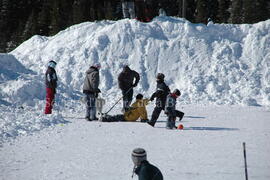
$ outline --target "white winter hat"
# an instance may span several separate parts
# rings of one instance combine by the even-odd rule
[[[96,63],[92,65],[94,67],[98,69],[102,68],[101,67],[101,64],[100,63]]]
[[[147,155],[145,150],[142,148],[135,148],[132,152],[132,160],[135,166],[139,166],[141,163],[143,161],[147,159]]]
[[[57,63],[55,61],[51,60],[50,60],[48,64],[48,67],[55,68],[55,67]]]

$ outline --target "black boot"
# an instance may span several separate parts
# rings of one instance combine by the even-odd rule
[[[155,126],[155,122],[151,121],[149,121],[146,123],[153,127]]]
[[[142,124],[143,123],[148,122],[148,119],[141,119]]]

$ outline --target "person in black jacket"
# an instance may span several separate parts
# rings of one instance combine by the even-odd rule
[[[136,87],[140,79],[140,78],[139,74],[135,71],[130,69],[128,65],[124,66],[123,71],[119,74],[118,79],[119,88],[121,89],[123,97],[123,111],[127,111],[128,110],[130,105],[132,101],[133,93],[133,87]],[[135,79],[135,83],[134,81]]]
[[[55,67],[57,63],[55,61],[51,60],[52,61],[49,61],[47,70],[46,71],[45,76],[46,94],[46,104],[44,113],[46,114],[50,114],[52,113],[53,103],[54,105],[54,100],[56,92],[57,84],[57,77],[55,69]]]
[[[83,86],[83,93],[85,94],[86,98],[86,114],[85,119],[89,121],[98,120],[96,116],[96,98],[98,97],[98,93],[100,93],[101,92],[99,88],[98,89],[99,83],[99,71],[100,67],[101,67],[99,63],[97,63],[93,65],[86,71],[86,75]]]
[[[164,110],[167,96],[170,92],[170,91],[169,87],[165,84],[164,80],[165,76],[163,73],[158,73],[156,79],[157,83],[156,92],[153,93],[150,99],[152,102],[156,97],[156,105],[152,113],[152,115],[151,120],[147,123],[150,125],[154,127],[155,124],[162,110]]]
[[[137,148],[132,151],[132,160],[134,164],[134,168],[133,173],[135,172],[136,175],[138,175],[138,179],[141,180],[163,180],[163,176],[160,170],[155,166],[151,164],[147,161],[147,157],[146,152],[144,149],[140,148]],[[132,176],[133,178],[133,175]]]

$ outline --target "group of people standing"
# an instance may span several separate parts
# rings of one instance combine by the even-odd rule
[[[137,86],[140,80],[140,76],[139,73],[133,70],[127,65],[125,65],[121,73],[119,74],[118,79],[119,88],[120,88],[122,92],[123,102],[122,114],[112,116],[108,115],[104,116],[102,120],[103,122],[124,121],[136,121],[139,119],[143,122],[145,122],[154,127],[159,117],[161,112],[164,111],[167,116],[167,121],[166,128],[171,129],[176,128],[175,123],[177,116],[181,122],[184,115],[184,113],[180,111],[176,110],[176,100],[182,93],[176,88],[172,93],[168,87],[165,82],[165,75],[162,73],[158,73],[156,77],[156,91],[151,95],[150,99],[144,98],[142,94],[137,94],[135,102],[131,104],[133,97],[133,88]],[[86,104],[86,112],[85,119],[89,121],[94,121],[99,119],[96,116],[96,100],[100,92],[99,85],[100,81],[99,76],[99,71],[102,66],[98,63],[97,63],[90,66],[86,72],[83,87],[83,93],[85,94]],[[55,69],[56,63],[55,61],[50,61],[45,75],[46,89],[46,101],[45,114],[51,114],[52,110],[52,106],[54,102],[54,96],[56,92],[57,82],[57,77]],[[155,106],[149,121],[148,117],[146,107],[149,103],[149,101],[153,101],[155,98],[156,100]]]
[[[101,120],[105,122],[120,121],[135,121],[139,119],[143,122],[146,122],[150,125],[154,127],[158,118],[159,118],[161,111],[163,110],[167,116],[167,123],[166,127],[169,129],[173,129],[176,128],[175,123],[176,117],[179,117],[180,122],[184,115],[183,112],[176,110],[176,99],[181,95],[180,91],[176,89],[171,93],[169,88],[164,81],[165,75],[159,72],[156,77],[157,87],[156,85],[156,90],[152,95],[150,99],[144,99],[142,94],[137,94],[135,102],[131,104],[133,97],[133,88],[137,86],[140,80],[140,76],[139,73],[133,70],[127,65],[125,65],[121,73],[119,74],[118,79],[119,88],[120,88],[122,92],[123,102],[123,106],[122,110],[123,114],[114,115],[114,116],[107,115]],[[99,82],[99,78],[98,71],[99,73],[100,64],[93,64],[86,72],[86,76],[83,87],[83,92],[87,98],[87,108],[86,119],[90,121],[97,120],[96,115],[95,104],[95,100],[98,95],[101,91],[98,87]],[[146,105],[152,100],[156,99],[155,107],[150,120],[148,119],[147,114]]]
[[[165,76],[161,72],[157,76],[157,88],[150,99],[143,99],[143,94],[138,94],[136,97],[136,102],[131,105],[133,94],[133,88],[137,86],[140,80],[139,74],[135,71],[130,69],[129,66],[124,66],[123,71],[119,74],[118,79],[119,87],[122,91],[123,99],[123,109],[124,115],[119,115],[107,117],[107,121],[135,121],[141,117],[141,122],[147,122],[149,125],[154,126],[161,112],[163,109],[168,116],[167,128],[171,129],[175,127],[175,119],[177,116],[182,120],[184,113],[175,110],[176,98],[181,95],[180,91],[176,89],[171,94],[169,88],[164,81]],[[83,92],[86,97],[86,120],[90,121],[97,120],[96,115],[95,101],[101,91],[98,87],[100,82],[99,75],[100,64],[97,63],[89,67],[89,68],[86,72],[86,75],[83,86]],[[132,151],[131,158],[134,164],[133,174],[136,174],[140,180],[163,180],[163,176],[160,170],[155,166],[149,163],[145,150],[141,148],[136,148]],[[45,75],[46,93],[46,104],[44,113],[51,115],[57,86],[57,77],[55,69],[57,63],[54,61],[49,61]],[[149,101],[153,101],[156,97],[156,106],[154,110],[150,122],[147,118],[147,112],[145,107]]]
[[[124,18],[136,19],[143,22],[147,22],[151,21],[156,14],[153,10],[153,4],[152,0],[121,0],[122,4],[123,19]],[[158,14],[163,16],[167,15],[166,14],[166,13],[163,7],[162,8],[162,3],[158,3]]]

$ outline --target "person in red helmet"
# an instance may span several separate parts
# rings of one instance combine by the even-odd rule
[[[181,121],[184,115],[184,113],[180,111],[176,110],[176,100],[179,96],[180,98],[181,92],[177,89],[174,90],[174,91],[167,96],[165,108],[165,113],[167,116],[168,117],[167,120],[166,128],[169,129],[174,129],[176,128],[175,123],[176,117],[179,117],[180,122]]]
[[[50,114],[52,113],[53,103],[54,105],[54,100],[56,92],[57,84],[57,75],[55,69],[57,63],[55,61],[51,60],[52,61],[49,61],[47,70],[46,71],[45,76],[46,94],[46,104],[44,113],[46,114]]]

